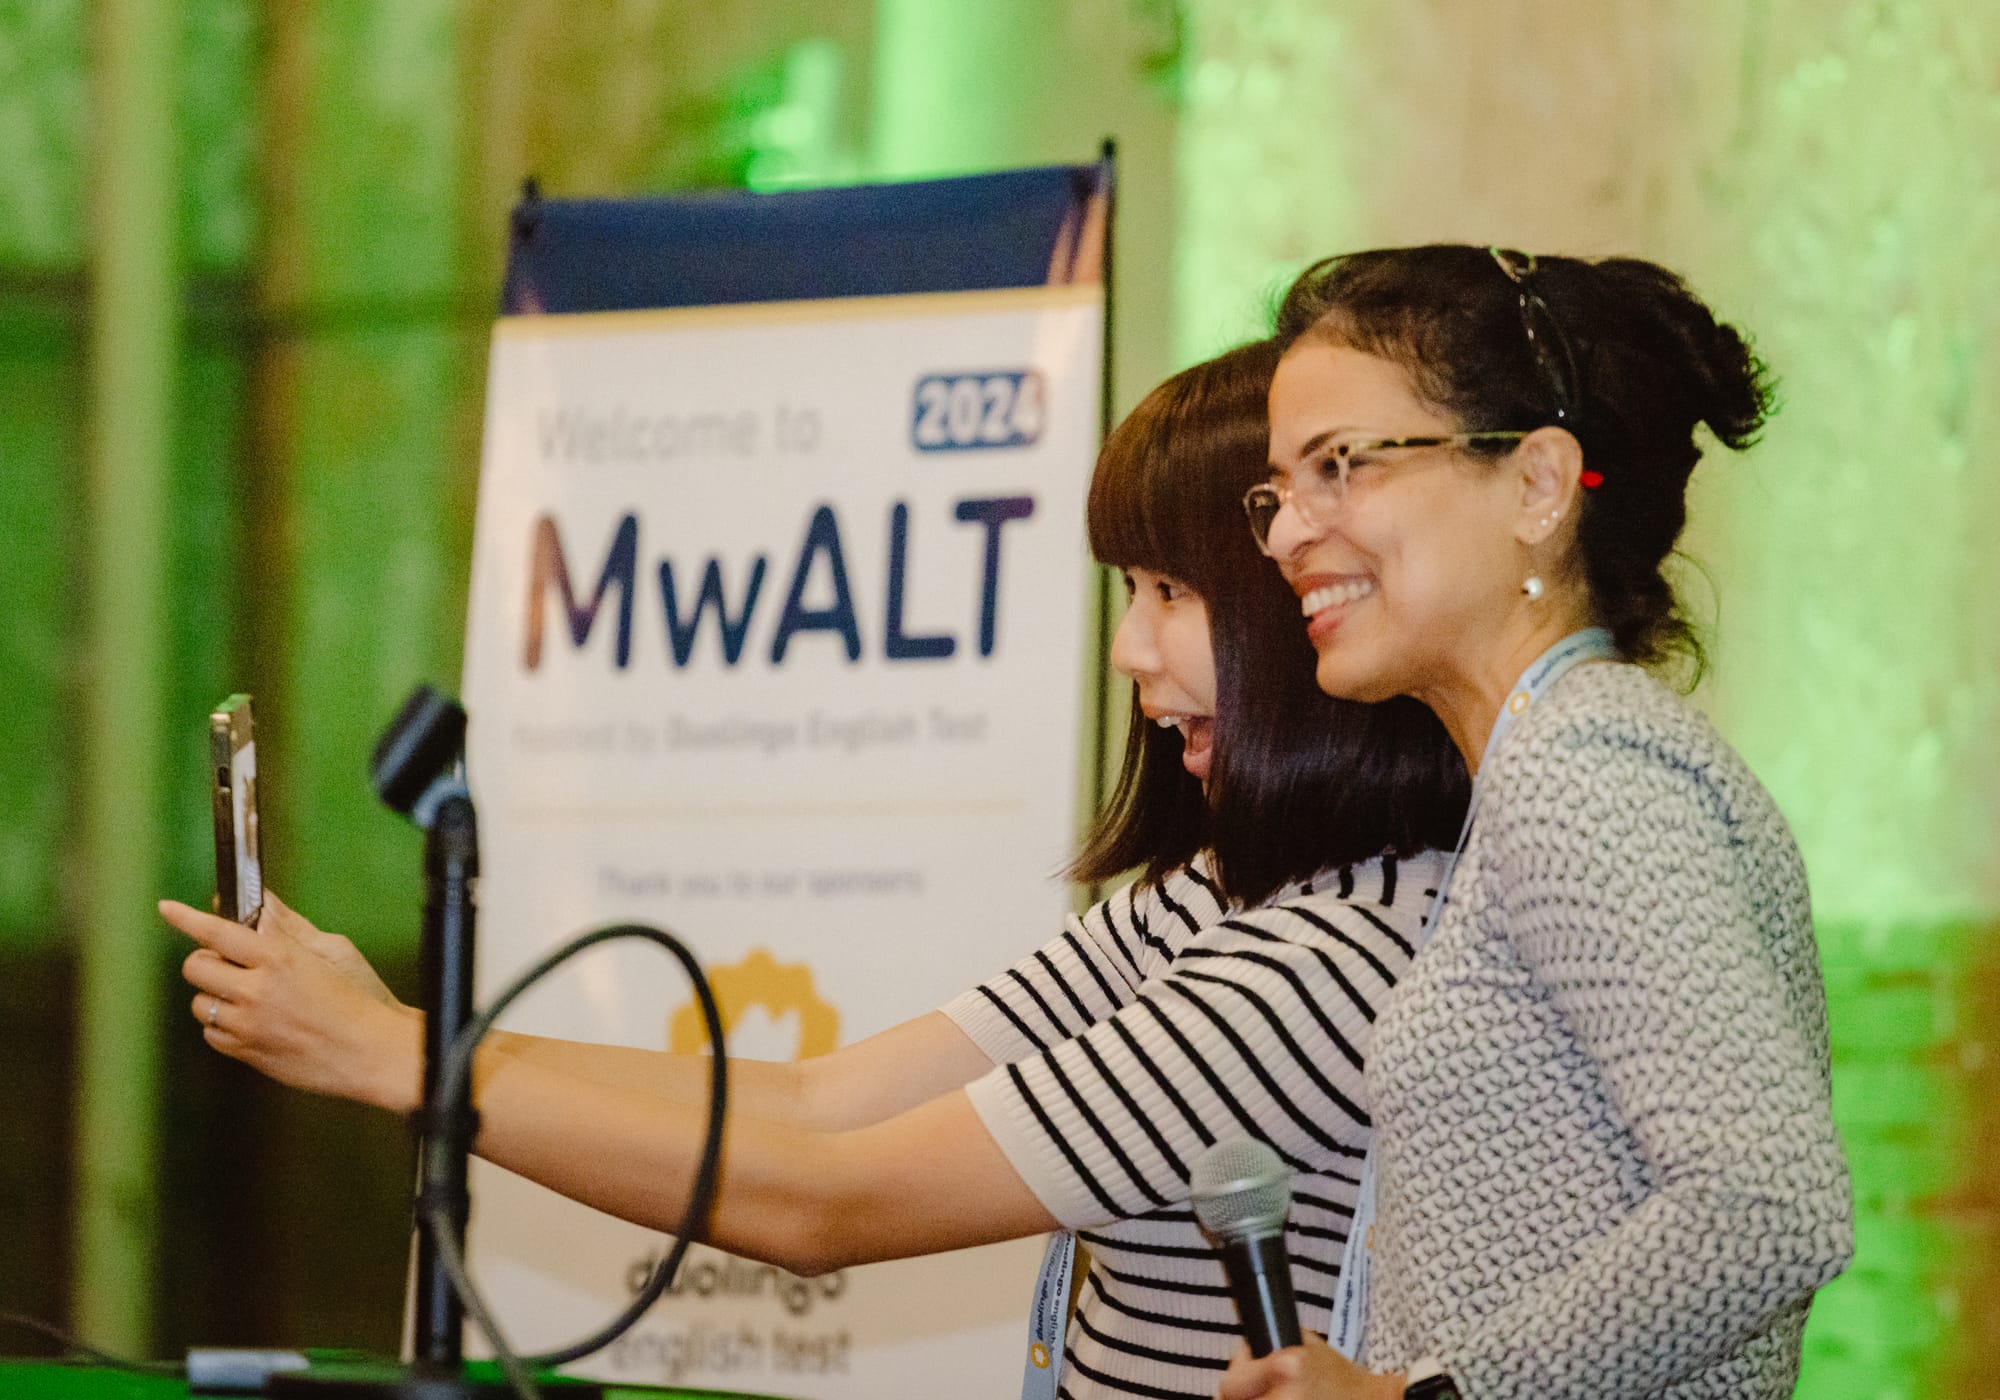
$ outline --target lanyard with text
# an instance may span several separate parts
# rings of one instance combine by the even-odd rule
[[[1501,743],[1513,725],[1552,684],[1574,666],[1585,661],[1617,659],[1611,633],[1599,627],[1571,633],[1532,663],[1514,685],[1501,709],[1485,747],[1461,833],[1416,940],[1419,951],[1427,943],[1442,913],[1453,873],[1467,842],[1479,804],[1481,786]],[[1375,1155],[1372,1145],[1364,1160],[1353,1220],[1343,1249],[1341,1271],[1336,1283],[1328,1343],[1342,1354],[1358,1362],[1366,1325],[1375,1205]]]
[[[1030,1322],[1028,1354],[1024,1367],[1022,1400],[1055,1400],[1062,1372],[1076,1240],[1074,1232],[1063,1230],[1051,1235],[1036,1288]]]

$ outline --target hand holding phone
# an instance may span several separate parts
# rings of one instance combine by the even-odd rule
[[[252,927],[256,925],[263,899],[255,742],[251,696],[237,693],[224,701],[210,714],[211,783],[216,851],[216,913]]]

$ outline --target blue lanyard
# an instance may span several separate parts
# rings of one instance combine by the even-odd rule
[[[1609,631],[1592,627],[1568,635],[1532,662],[1513,686],[1496,719],[1483,753],[1460,834],[1417,938],[1418,950],[1426,946],[1446,906],[1449,886],[1472,829],[1485,779],[1504,739],[1516,721],[1563,675],[1583,661],[1616,659],[1617,652]],[[1354,1215],[1342,1253],[1342,1268],[1336,1284],[1328,1342],[1344,1355],[1359,1362],[1367,1316],[1376,1194],[1376,1156],[1372,1143],[1364,1159]]]
[[[1022,1400],[1056,1400],[1062,1372],[1076,1240],[1074,1232],[1062,1229],[1050,1237],[1036,1288],[1030,1320],[1028,1354],[1024,1363]]]

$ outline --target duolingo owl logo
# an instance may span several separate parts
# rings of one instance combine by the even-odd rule
[[[726,1036],[735,1029],[745,1014],[754,1008],[762,1011],[774,1022],[796,1014],[798,1030],[795,1060],[832,1052],[839,1044],[839,1012],[818,996],[810,966],[802,963],[780,964],[764,949],[755,949],[742,962],[710,968],[708,974]],[[669,1050],[678,1054],[698,1053],[706,1048],[707,1036],[699,1005],[692,1000],[675,1010],[668,1025]]]

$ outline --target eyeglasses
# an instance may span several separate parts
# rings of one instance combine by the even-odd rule
[[[1577,426],[1579,380],[1573,348],[1547,304],[1530,283],[1538,268],[1535,255],[1491,246],[1488,253],[1518,290],[1521,322],[1541,376],[1550,394],[1556,423],[1574,431]]]
[[[1345,438],[1335,440],[1301,464],[1288,484],[1262,483],[1251,487],[1241,500],[1259,550],[1269,556],[1269,534],[1279,510],[1289,504],[1308,528],[1316,531],[1328,528],[1347,500],[1352,470],[1370,464],[1374,454],[1398,450],[1450,448],[1456,450],[1513,444],[1528,435],[1522,431],[1484,431],[1449,435],[1390,438]]]

